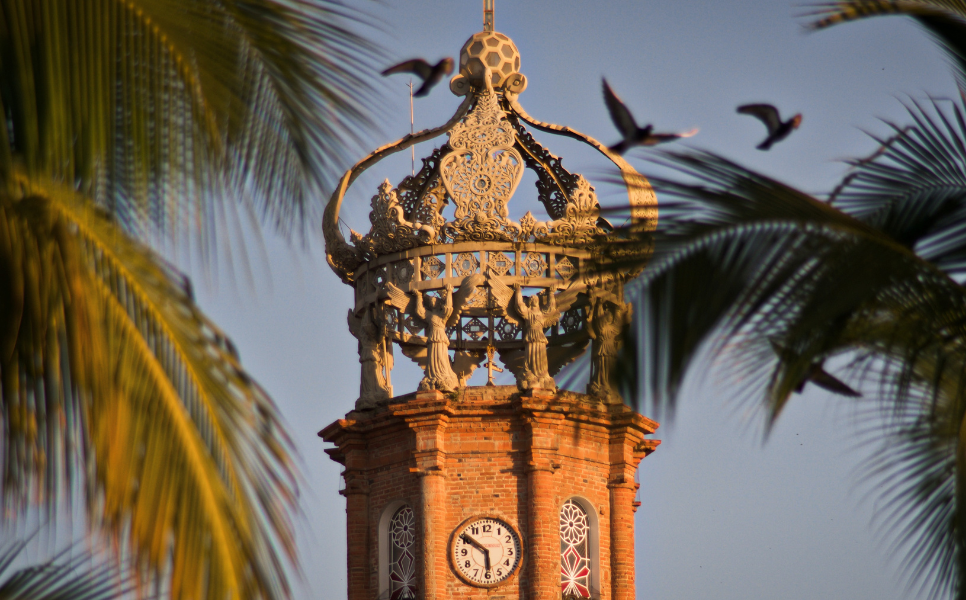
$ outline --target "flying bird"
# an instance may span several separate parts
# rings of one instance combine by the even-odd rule
[[[622,154],[636,146],[650,146],[692,136],[698,132],[698,128],[682,133],[653,133],[653,126],[649,124],[642,128],[638,126],[632,115],[626,106],[617,96],[610,87],[604,78],[603,81],[603,90],[605,102],[612,120],[623,137],[622,141],[608,148],[618,154]]]
[[[824,360],[816,360],[811,363],[808,370],[794,388],[796,393],[801,393],[809,381],[826,390],[841,395],[851,397],[862,397],[861,393],[855,390],[839,379],[827,372],[824,368]],[[770,342],[775,352],[784,361],[797,359],[798,355],[784,348],[774,341]]]
[[[756,147],[760,150],[768,150],[773,144],[786,138],[792,131],[800,126],[802,119],[801,113],[795,115],[790,119],[783,122],[780,118],[778,110],[774,106],[767,104],[750,104],[737,107],[737,113],[754,116],[764,123],[768,130],[768,137]]]
[[[400,73],[411,73],[423,80],[422,86],[414,93],[414,97],[423,97],[429,94],[430,90],[446,75],[452,73],[454,66],[454,60],[447,56],[434,65],[431,65],[423,59],[418,58],[405,61],[384,70],[381,74],[385,76]]]

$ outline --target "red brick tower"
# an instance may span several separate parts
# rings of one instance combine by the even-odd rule
[[[612,228],[601,215],[594,190],[582,176],[565,171],[559,159],[535,141],[524,125],[584,141],[612,160],[626,176],[631,215],[642,229],[656,224],[656,201],[644,178],[593,138],[530,118],[517,101],[527,84],[516,47],[505,35],[488,30],[472,36],[462,48],[459,73],[450,81],[450,90],[466,99],[445,126],[417,133],[376,151],[346,173],[325,212],[326,251],[330,266],[355,290],[355,305],[349,312],[349,326],[359,342],[361,386],[356,408],[318,434],[336,447],[325,451],[343,466],[347,504],[349,600],[441,599],[634,599],[634,475],[639,462],[660,443],[648,437],[658,425],[624,405],[608,378],[630,311],[623,299],[623,283],[631,274],[599,274],[588,269],[597,238]],[[361,172],[385,156],[445,133],[449,140],[424,160],[423,170],[393,187],[387,180],[372,199],[371,231],[346,242],[338,227],[343,194]],[[536,172],[538,197],[549,217],[541,222],[530,211],[519,221],[509,220],[507,206],[526,167]],[[395,396],[390,382],[395,347],[425,370],[417,392]],[[586,394],[558,390],[553,376],[590,347],[590,376]],[[516,377],[515,386],[493,385],[497,360]],[[465,383],[483,361],[490,374],[488,385],[472,387]]]

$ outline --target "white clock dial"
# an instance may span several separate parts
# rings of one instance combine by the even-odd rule
[[[515,571],[521,559],[521,545],[519,536],[509,525],[499,519],[484,517],[470,520],[459,528],[454,535],[451,555],[455,566],[464,579],[474,584],[486,586],[499,584],[509,578]]]

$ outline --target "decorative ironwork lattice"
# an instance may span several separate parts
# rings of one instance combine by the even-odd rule
[[[560,323],[565,333],[572,333],[579,330],[583,322],[583,317],[580,308],[572,308],[565,312],[560,321]]]
[[[408,506],[403,506],[394,514],[389,524],[389,535],[391,542],[391,552],[389,568],[390,590],[389,600],[402,600],[415,599],[417,594],[416,575],[416,561],[414,553],[417,533],[415,525],[415,517],[412,508]]]
[[[556,262],[556,273],[564,280],[569,280],[575,275],[576,269],[571,261],[566,257],[561,257]]]
[[[455,272],[455,276],[464,277],[476,273],[480,264],[473,253],[467,253],[460,253],[455,260],[453,265],[453,269]]]
[[[410,282],[414,273],[414,267],[411,260],[397,262],[395,266],[395,282],[399,285],[404,285]]]
[[[387,267],[384,265],[378,267],[372,271],[372,281],[377,290],[380,288],[388,281]]]
[[[589,535],[590,531],[587,514],[582,507],[571,499],[566,502],[561,509],[560,514],[561,564],[561,591],[564,596],[587,598],[591,597],[590,589],[591,585],[591,567],[589,553]]]
[[[526,272],[529,277],[542,277],[546,269],[547,265],[542,253],[534,252],[529,252],[523,262],[523,266]]]
[[[482,337],[487,334],[488,328],[486,324],[479,319],[474,317],[463,326],[462,330],[474,340],[478,340]]]
[[[495,330],[503,341],[508,341],[516,339],[520,329],[519,325],[509,320],[504,318],[495,326]]]
[[[495,253],[490,253],[489,258],[489,263],[490,269],[498,275],[503,276],[507,274],[512,268],[514,264],[513,260],[508,257],[502,252],[497,252]]]
[[[438,258],[434,256],[430,256],[422,259],[421,263],[421,271],[425,279],[434,279],[440,276],[443,272],[445,268],[445,264]]]

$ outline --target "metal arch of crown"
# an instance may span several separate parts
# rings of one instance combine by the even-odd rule
[[[528,84],[520,69],[520,55],[512,40],[499,32],[485,31],[473,35],[460,50],[460,72],[449,83],[454,94],[466,97],[454,115],[442,126],[406,136],[371,153],[345,173],[326,207],[323,224],[327,261],[343,281],[355,287],[355,305],[349,314],[350,326],[360,343],[363,380],[358,409],[391,396],[392,343],[427,370],[420,388],[450,390],[463,384],[488,354],[498,350],[502,362],[515,374],[519,388],[553,387],[552,375],[584,351],[593,337],[596,351],[612,352],[590,326],[594,316],[610,311],[608,322],[620,322],[629,312],[623,302],[621,277],[592,275],[585,269],[594,239],[612,228],[601,215],[594,188],[580,175],[571,173],[523,127],[525,123],[540,131],[570,137],[596,148],[618,167],[627,186],[630,214],[639,229],[653,230],[657,221],[657,200],[648,182],[621,157],[591,137],[565,127],[537,121],[525,112],[517,98]],[[350,231],[350,243],[344,239],[338,223],[343,196],[357,177],[385,157],[447,133],[449,141],[423,160],[423,168],[394,187],[386,180],[371,201],[371,230],[365,235]],[[507,207],[526,167],[536,172],[538,197],[550,218],[540,220],[528,211],[520,221],[509,220]],[[434,326],[432,310],[442,313],[446,296],[452,312]],[[524,318],[534,295],[539,298],[530,306],[543,317]],[[448,354],[452,377],[439,353],[441,344]],[[451,204],[454,210],[450,220],[443,213]],[[613,390],[600,389],[598,395],[613,396]],[[534,294],[524,301],[520,287]],[[533,344],[544,344],[536,356]]]

